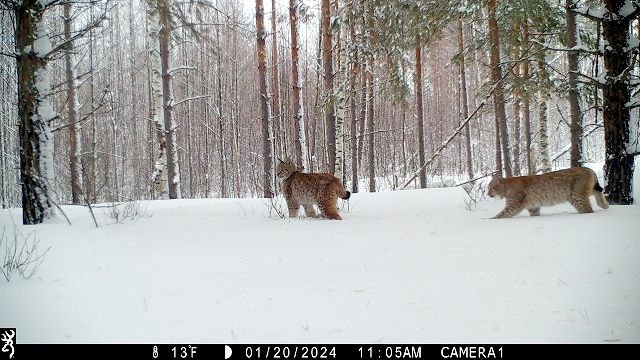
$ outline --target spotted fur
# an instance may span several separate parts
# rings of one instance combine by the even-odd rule
[[[491,197],[498,196],[505,198],[506,202],[505,208],[493,218],[505,218],[512,217],[527,209],[531,216],[539,216],[541,207],[554,205],[568,201],[579,213],[589,213],[593,212],[589,197],[594,194],[597,203],[600,208],[606,209],[609,205],[603,195],[602,188],[598,183],[596,175],[592,169],[581,167],[574,167],[567,169],[561,170],[540,175],[535,175],[507,178],[493,177],[489,185],[488,195]]]
[[[337,207],[337,198],[349,199],[351,193],[345,190],[339,179],[328,173],[303,173],[299,171],[293,162],[289,160],[285,161],[279,160],[277,168],[277,176],[283,180],[283,193],[286,200],[289,212],[289,216],[293,218],[298,216],[300,205],[304,208],[306,216],[311,217],[318,217],[313,205],[317,205],[320,211],[320,216],[335,220],[341,220]]]

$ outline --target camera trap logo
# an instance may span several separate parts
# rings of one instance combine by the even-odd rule
[[[13,359],[15,354],[15,348],[14,348],[16,341],[16,328],[0,328],[0,345],[2,345],[1,351],[2,355],[0,359]]]

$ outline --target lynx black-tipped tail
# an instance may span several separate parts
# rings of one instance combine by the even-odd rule
[[[343,196],[341,196],[341,199],[346,200],[350,198],[351,194],[351,192],[347,191],[346,190]]]
[[[602,193],[604,189],[602,188],[598,182],[596,182],[594,186],[594,190],[598,192]]]

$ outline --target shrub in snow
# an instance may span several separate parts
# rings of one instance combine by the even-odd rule
[[[121,223],[128,219],[132,221],[141,216],[145,216],[146,212],[146,209],[142,209],[139,201],[129,201],[125,202],[119,203],[114,203],[110,204],[107,208],[107,217],[115,223]]]
[[[15,229],[12,236],[6,234],[6,230],[4,226],[0,232],[0,272],[8,283],[16,273],[24,279],[29,279],[35,275],[45,256],[50,249],[50,246],[43,251],[39,251],[39,244],[40,240],[38,239],[35,231],[30,233],[25,236]]]

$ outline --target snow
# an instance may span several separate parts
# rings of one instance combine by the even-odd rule
[[[36,35],[37,37],[33,44],[33,50],[36,55],[40,58],[45,58],[52,50],[52,48],[48,33],[49,32],[45,24],[41,20],[36,26]]]
[[[623,17],[627,17],[631,15],[635,12],[636,8],[637,7],[633,5],[633,1],[629,0],[626,0],[624,4],[621,8],[619,12],[619,15]]]
[[[16,228],[24,233],[37,229],[42,247],[52,246],[35,279],[0,282],[0,324],[16,326],[22,343],[201,342],[255,343],[260,342],[418,343],[589,342],[640,342],[640,258],[640,206],[616,206],[579,216],[568,204],[543,209],[540,217],[521,216],[502,220],[489,219],[503,207],[503,200],[482,201],[476,211],[465,210],[466,195],[460,187],[353,195],[348,208],[341,211],[344,221],[270,218],[268,202],[263,199],[218,199],[153,201],[146,204],[146,217],[111,225],[104,209],[95,209],[101,228],[95,229],[88,211],[82,207],[63,207],[74,225],[62,223]],[[0,211],[0,223],[10,234],[20,222],[20,209]]]
[[[640,45],[640,40],[637,38],[633,36],[630,36],[628,40],[627,47],[625,50],[626,51],[635,49],[639,47]]]
[[[590,9],[588,6],[584,5],[586,6],[579,7],[574,10],[576,13],[590,16],[596,18],[600,19],[604,19],[606,15],[609,11],[603,6],[602,5],[595,9]]]

